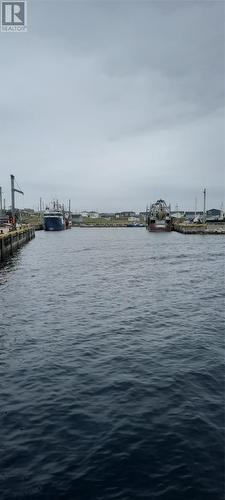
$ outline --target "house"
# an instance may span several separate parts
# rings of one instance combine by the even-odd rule
[[[102,218],[107,219],[113,219],[115,217],[115,213],[101,213],[98,215]]]
[[[136,215],[134,211],[122,211],[124,212],[115,213],[115,217],[118,218],[122,218],[135,217],[135,215]]]
[[[77,213],[72,213],[71,215],[72,221],[72,225],[80,225],[83,221],[83,216],[81,214]]]
[[[84,211],[85,212],[81,212],[81,216],[84,218],[86,217],[95,219],[98,218],[99,218],[99,214],[97,212],[91,211],[88,212]]]
[[[88,217],[94,219],[100,218],[99,217],[99,213],[93,211],[89,211],[91,212],[88,212]]]
[[[222,210],[216,209],[211,209],[206,212],[206,221],[209,222],[213,222],[222,221],[224,219],[224,215]]]
[[[140,218],[137,216],[133,217],[128,217],[128,222],[139,223],[140,222]]]
[[[214,216],[212,217],[217,217],[219,218],[221,214],[221,210],[217,209],[213,209],[215,208],[208,210],[207,211],[207,217],[210,216],[208,217]]]

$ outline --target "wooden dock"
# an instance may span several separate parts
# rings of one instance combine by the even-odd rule
[[[22,227],[21,229],[17,229],[13,231],[5,230],[5,228],[0,228],[0,262],[9,256],[13,254],[16,250],[29,241],[35,237],[35,231],[33,227]]]

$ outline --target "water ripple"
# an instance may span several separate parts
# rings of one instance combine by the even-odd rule
[[[111,229],[95,230],[76,229],[59,234],[39,232],[33,241],[23,248],[0,269],[1,301],[0,360],[0,447],[0,487],[2,500],[22,499],[31,500],[131,500],[135,499],[186,500],[224,500],[224,309],[224,251],[222,238],[210,237],[206,239],[176,234],[154,235],[142,230]]]

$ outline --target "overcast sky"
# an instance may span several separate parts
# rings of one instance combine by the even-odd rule
[[[1,71],[0,114],[0,183],[9,204],[10,173],[14,173],[19,184],[25,193],[24,197],[17,195],[17,207],[37,206],[40,195],[47,203],[54,197],[65,202],[71,197],[73,210],[90,209],[105,211],[129,209],[144,210],[147,202],[162,198],[181,208],[194,208],[194,199],[198,196],[198,208],[202,208],[202,190],[205,185],[208,191],[208,208],[219,207],[224,198],[225,78],[224,39],[225,3],[217,0],[187,1],[128,1],[105,1],[28,0],[28,31],[24,33],[0,33],[0,65]]]

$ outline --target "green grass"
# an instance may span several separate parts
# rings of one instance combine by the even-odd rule
[[[35,226],[38,225],[43,224],[43,217],[38,214],[30,214],[26,216],[22,216],[20,221],[23,223],[27,224],[31,224]]]
[[[81,222],[81,225],[91,226],[93,225],[96,226],[104,226],[108,227],[115,226],[126,226],[131,222],[127,219],[129,218],[113,218],[109,219],[103,218],[91,218],[87,217],[82,219],[84,220]],[[140,222],[143,223],[144,223],[144,219],[142,220],[141,218]],[[79,225],[80,225],[80,224],[76,224]]]

